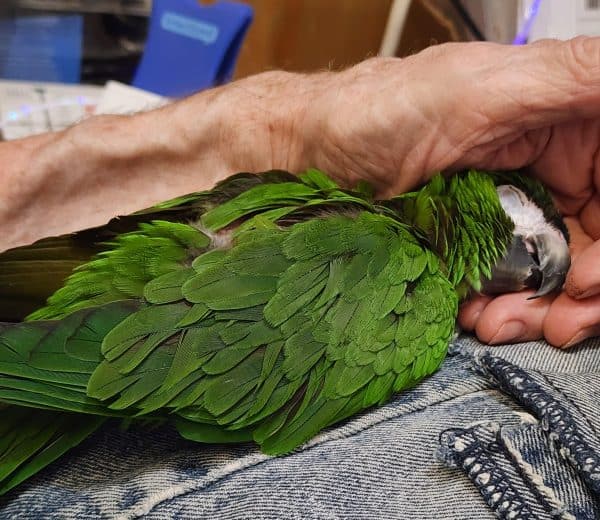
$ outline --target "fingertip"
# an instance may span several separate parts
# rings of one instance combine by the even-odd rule
[[[572,298],[576,300],[580,300],[592,297],[600,294],[600,284],[596,285],[586,288],[582,287],[582,284],[578,284],[576,280],[573,279],[573,277],[568,277],[565,286],[565,290],[568,295]]]
[[[479,320],[476,325],[474,332],[478,339],[483,343],[490,345],[492,344],[494,338],[502,327],[502,323],[497,323],[496,321],[483,318]]]
[[[500,325],[496,331],[488,341],[489,345],[496,345],[522,341],[528,338],[530,335],[527,324],[519,319],[512,319]]]
[[[472,332],[474,329],[474,323],[472,319],[460,308],[458,316],[458,323],[461,329],[467,332]]]
[[[544,336],[550,344],[559,348],[570,348],[591,337],[600,335],[600,296],[577,300],[573,299],[567,293],[562,293],[552,304],[544,320],[543,329]]]
[[[567,275],[565,283],[565,292],[572,298],[578,300],[588,298],[600,294],[600,271],[597,266],[597,254],[600,253],[600,247],[595,245],[584,251],[575,259]]]
[[[580,236],[575,234],[572,237],[572,244],[573,260],[566,279],[565,286],[565,292],[572,298],[577,300],[588,298],[595,295],[600,294],[600,270],[598,266],[597,258],[600,253],[600,241],[595,242],[585,235]]]
[[[544,337],[549,344],[562,349],[578,331],[578,327],[571,323],[568,317],[572,315],[573,305],[577,303],[566,293],[561,293],[550,307],[544,319],[543,328]]]
[[[534,293],[528,290],[523,292],[507,294],[495,298],[483,311],[476,325],[475,332],[478,338],[483,342],[493,345],[535,340],[541,338],[543,321],[553,297],[548,296],[533,300],[526,299]]]
[[[484,343],[491,344],[494,338],[502,327],[502,325],[511,319],[507,312],[509,307],[505,305],[506,295],[493,298],[486,306],[478,317],[477,323],[475,324],[474,331],[478,339]]]
[[[562,349],[567,349],[571,348],[592,337],[598,336],[600,333],[600,326],[592,326],[581,330],[574,334],[568,341],[561,345],[554,345]]]

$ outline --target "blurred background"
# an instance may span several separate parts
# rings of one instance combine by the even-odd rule
[[[600,35],[600,0],[249,0],[243,1],[153,0],[2,0],[0,7],[0,128],[5,139],[61,128],[93,113],[128,112],[150,108],[178,97],[235,79],[271,69],[305,71],[342,68],[374,55],[407,56],[431,45],[451,41],[486,40],[517,45],[548,37],[566,38],[581,34]]]

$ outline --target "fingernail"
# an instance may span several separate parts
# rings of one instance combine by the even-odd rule
[[[503,343],[509,343],[521,339],[524,335],[526,331],[526,327],[524,323],[518,320],[512,320],[503,324],[492,338],[489,343],[493,345]]]
[[[598,331],[596,327],[589,327],[584,329],[583,329],[576,333],[570,340],[559,348],[569,348],[591,337],[596,335]]]
[[[582,299],[590,297],[596,295],[600,293],[600,285],[595,285],[584,291],[576,296],[576,299]]]

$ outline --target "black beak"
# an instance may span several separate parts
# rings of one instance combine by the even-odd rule
[[[520,291],[528,288],[537,290],[535,294],[527,299],[535,299],[562,288],[570,265],[570,255],[566,239],[559,232],[550,232],[527,238],[516,234],[505,255],[492,270],[492,276],[490,280],[484,280],[482,284],[482,293],[492,295]]]
[[[536,294],[527,299],[534,299],[545,295],[562,288],[568,271],[570,267],[570,254],[567,242],[561,234],[542,234],[533,237],[532,241],[535,248],[538,264],[538,273],[541,273],[541,281],[537,288]]]

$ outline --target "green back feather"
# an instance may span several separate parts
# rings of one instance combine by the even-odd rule
[[[291,223],[299,218],[306,219],[332,205],[339,207],[343,205],[373,209],[367,194],[344,191],[319,170],[310,170],[299,177],[276,171],[261,175],[239,174],[219,184],[214,190],[178,198],[135,215],[174,217],[174,221],[158,220],[139,223],[137,229],[117,235],[109,241],[101,243],[102,250],[89,261],[81,265],[77,264],[63,286],[50,296],[45,306],[30,314],[28,320],[55,319],[63,317],[76,310],[115,301],[146,296],[151,301],[159,302],[156,295],[151,295],[152,287],[144,288],[151,280],[169,274],[172,280],[182,280],[185,274],[180,272],[189,267],[194,258],[213,247],[211,236],[235,222],[239,228],[237,233],[256,227],[260,227],[287,219]],[[179,222],[186,217],[188,222]]]
[[[13,249],[0,254],[0,321],[19,321],[46,304],[47,299],[61,287],[76,268],[88,262],[100,252],[113,250],[117,237],[126,233],[138,231],[140,224],[160,220],[175,223],[187,223],[197,221],[200,215],[254,187],[263,184],[275,184],[283,182],[301,182],[298,178],[287,172],[273,170],[259,175],[247,173],[236,174],[219,183],[209,191],[194,193],[168,201],[130,215],[114,218],[104,226],[62,236],[43,239],[29,246]],[[52,314],[36,314],[39,318]]]

